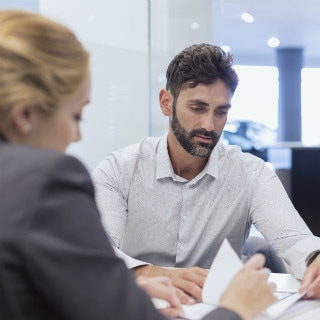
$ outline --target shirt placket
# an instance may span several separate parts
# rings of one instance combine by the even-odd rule
[[[177,254],[176,263],[180,263],[187,260],[189,255],[188,248],[191,234],[190,233],[190,215],[191,211],[190,210],[191,206],[190,201],[191,197],[190,197],[192,190],[192,185],[189,183],[182,185],[182,197],[180,214],[179,233],[179,238],[177,248]]]

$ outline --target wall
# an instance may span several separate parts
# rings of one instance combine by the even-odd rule
[[[75,155],[83,161],[90,171],[101,161],[108,152],[138,141],[143,137],[149,134],[149,121],[148,96],[149,92],[148,67],[148,1],[116,0],[103,1],[99,0],[82,1],[76,0],[39,0],[39,7],[40,12],[65,24],[73,30],[91,53],[91,59],[92,81],[93,85],[90,105],[86,107],[82,129],[83,137],[81,142],[74,144],[68,149],[68,153]]]
[[[38,12],[39,4],[39,0],[0,0],[0,9],[21,9],[31,11]]]

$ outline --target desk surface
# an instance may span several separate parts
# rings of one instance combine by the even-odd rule
[[[288,309],[284,315],[279,317],[278,319],[281,320],[313,320],[320,319],[320,299],[318,300],[304,300],[298,301],[295,305]]]
[[[318,300],[300,300],[284,311],[280,316],[275,319],[279,320],[309,320],[320,319],[320,299]],[[300,282],[293,277],[292,275],[288,274],[276,274],[272,273],[269,280],[276,283],[276,294],[281,294],[286,292],[291,293],[297,292],[300,285]],[[200,303],[193,306],[187,306],[186,313],[189,316],[185,319],[192,319],[196,320],[200,319],[207,313],[215,307],[207,304]],[[263,314],[255,320],[269,320],[274,319],[269,315]]]
[[[320,319],[320,299],[318,300],[300,300],[290,307],[282,314],[276,320],[307,320]],[[275,290],[277,295],[277,292],[297,292],[301,283],[290,274],[280,274],[272,273],[270,276],[269,281],[275,282],[277,286]],[[261,316],[257,319],[269,319]]]

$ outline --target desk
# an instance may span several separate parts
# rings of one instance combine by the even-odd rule
[[[300,300],[290,307],[282,314],[276,320],[311,320],[320,319],[320,299],[318,300]],[[297,292],[300,285],[300,281],[296,280],[291,274],[278,274],[272,273],[270,276],[269,281],[276,283],[276,292]],[[272,319],[261,315],[263,316],[258,317],[257,320]]]
[[[320,319],[320,299],[318,300],[301,300],[297,302],[293,305],[284,311],[280,316],[275,319],[279,320],[313,320]],[[292,276],[293,275],[287,274],[276,274],[272,273],[270,276],[270,281],[275,282],[277,286],[276,288],[276,292],[297,292],[297,291],[301,283]],[[187,306],[185,310],[188,316],[182,319],[199,320],[206,314],[215,308],[214,306],[207,304],[200,303],[192,306]],[[270,315],[263,314],[255,319],[257,320],[270,320],[274,319]]]
[[[299,301],[286,312],[287,313],[276,320],[313,320],[320,319],[320,299],[318,300],[311,300]]]

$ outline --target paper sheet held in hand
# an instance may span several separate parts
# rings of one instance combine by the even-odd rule
[[[242,268],[243,264],[231,246],[229,242],[225,239],[220,248],[212,264],[204,285],[202,295],[203,303],[199,303],[191,306],[182,306],[185,314],[185,319],[195,320],[199,320],[206,314],[211,311],[217,306],[220,296],[236,273]],[[287,309],[302,297],[304,295],[297,292],[298,286],[298,282],[291,284],[290,291],[290,296],[280,300],[268,308],[258,319],[274,319],[278,317]],[[275,278],[279,279],[280,275]],[[286,290],[282,287],[282,291]]]

